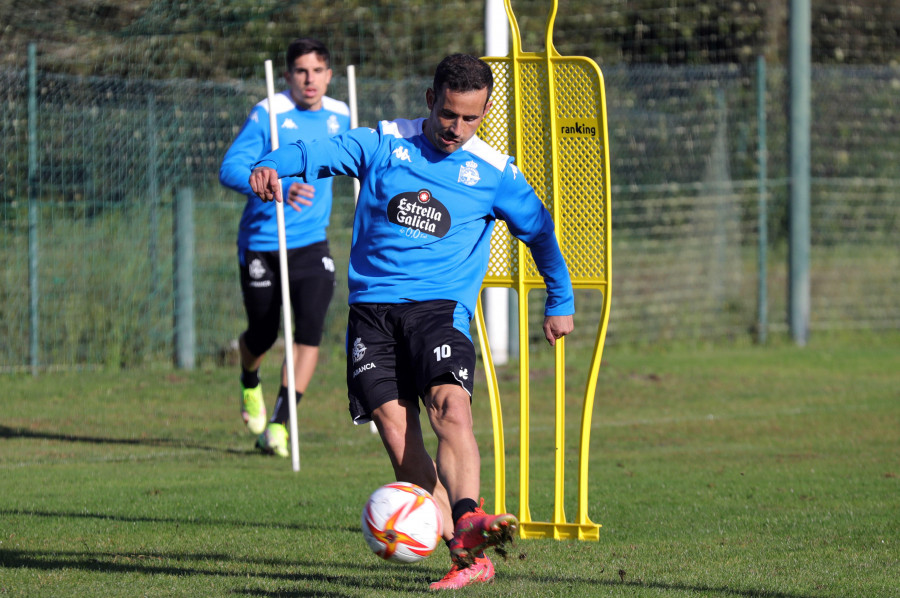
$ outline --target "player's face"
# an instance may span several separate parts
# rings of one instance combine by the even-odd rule
[[[488,89],[460,92],[444,89],[437,95],[433,89],[427,89],[426,98],[430,114],[425,123],[425,135],[437,149],[448,154],[454,152],[467,142],[475,133],[491,106],[487,96]]]
[[[292,69],[285,73],[285,79],[290,89],[292,97],[299,107],[309,110],[319,110],[322,105],[322,98],[326,92],[332,76],[332,71],[324,61],[315,53],[311,52],[295,59]]]

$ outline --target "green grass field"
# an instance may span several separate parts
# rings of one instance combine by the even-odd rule
[[[775,343],[771,346],[647,349],[607,348],[591,431],[590,516],[602,526],[599,542],[518,540],[505,562],[498,557],[495,584],[458,591],[471,596],[529,596],[863,598],[900,596],[900,336],[886,335],[836,338],[814,337],[806,349]],[[292,473],[289,461],[257,456],[238,416],[236,370],[87,372],[4,376],[0,429],[0,596],[151,596],[352,597],[421,595],[449,564],[444,547],[420,564],[403,566],[383,562],[368,551],[359,528],[360,511],[370,491],[393,478],[380,442],[365,427],[353,428],[347,415],[341,359],[327,355],[300,409],[301,472]],[[544,349],[533,361],[532,513],[537,521],[551,513],[553,462],[551,368]],[[567,513],[573,518],[579,393],[578,366],[572,366],[567,412]],[[493,460],[489,413],[482,379],[475,404],[487,509],[493,504]],[[507,441],[517,438],[511,373],[503,373]],[[509,489],[516,489],[517,449],[513,441],[508,447]],[[277,363],[270,358],[263,371],[270,407]]]

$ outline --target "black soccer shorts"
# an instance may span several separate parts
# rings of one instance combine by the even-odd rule
[[[304,247],[287,250],[289,287],[294,324],[293,343],[318,347],[322,338],[326,313],[334,293],[335,283],[334,263],[331,257],[327,240]],[[278,251],[258,251],[246,250],[240,263],[240,279],[244,305],[249,323],[243,337],[249,350],[255,355],[262,355],[274,344],[279,334],[282,314],[279,258]]]
[[[347,337],[347,379],[350,410],[354,423],[361,424],[370,421],[372,411],[383,404],[396,399],[403,399],[418,404],[418,399],[425,396],[429,387],[438,382],[458,383],[472,397],[474,371],[476,363],[474,346],[470,338],[454,326],[455,301],[436,300],[399,304],[354,304],[350,306]]]

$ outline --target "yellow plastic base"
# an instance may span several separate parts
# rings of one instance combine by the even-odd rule
[[[591,523],[584,524],[566,523],[525,522],[519,524],[519,536],[524,539],[549,538],[561,540],[599,541],[599,530],[602,525]]]

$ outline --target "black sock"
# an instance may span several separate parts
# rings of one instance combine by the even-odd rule
[[[288,391],[285,386],[281,386],[276,403],[273,416],[270,421],[273,423],[278,423],[286,425],[290,420],[290,416],[289,405],[285,399],[286,399]],[[295,404],[298,405],[304,393],[295,391]]]
[[[464,498],[455,503],[452,508],[452,518],[455,526],[461,517],[467,513],[475,511],[478,505],[478,504],[474,499],[468,498]]]
[[[242,384],[245,388],[255,388],[260,384],[260,380],[258,374],[258,370],[252,371],[243,370],[242,366],[240,379]]]

